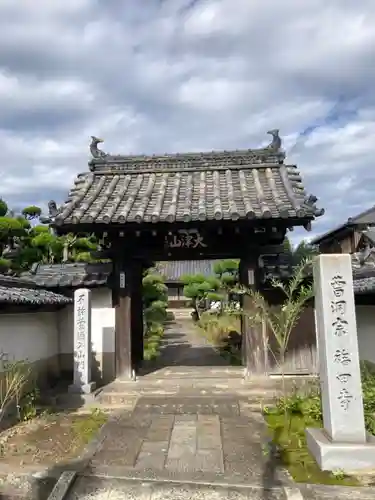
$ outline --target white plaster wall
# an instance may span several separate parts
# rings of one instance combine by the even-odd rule
[[[47,312],[37,313],[3,314],[0,315],[0,350],[2,361],[0,364],[0,370],[8,357],[8,361],[16,361],[27,360],[32,362],[49,358],[59,353],[58,331],[57,316],[55,312]]]
[[[92,348],[94,352],[103,353],[111,353],[115,352],[115,310],[112,306],[112,291],[108,288],[94,288],[91,292],[92,316]],[[60,335],[60,353],[73,353],[74,349],[74,305],[69,305],[59,312],[58,322]]]
[[[375,306],[368,305],[370,306],[356,306],[356,313],[358,337],[359,355],[361,360],[367,360],[375,363]]]
[[[107,288],[98,288],[92,290],[92,347],[95,352],[107,353],[111,353],[115,352],[115,310],[112,306],[112,291]]]

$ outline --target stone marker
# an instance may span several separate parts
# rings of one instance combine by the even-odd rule
[[[350,254],[331,254],[315,257],[313,266],[317,344],[319,351],[319,365],[324,429],[306,429],[307,446],[323,470],[341,470],[347,472],[366,469],[375,467],[375,437],[366,434],[365,429],[355,310],[351,258]]]
[[[77,289],[74,294],[74,372],[73,383],[69,388],[69,392],[75,392],[89,394],[95,389],[95,383],[91,381],[91,359],[92,355],[91,342],[91,291],[88,289]]]

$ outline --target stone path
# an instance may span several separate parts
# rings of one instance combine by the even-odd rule
[[[143,388],[133,407],[118,411],[103,428],[96,450],[70,496],[69,499],[115,499],[120,498],[163,499],[256,499],[269,500],[285,498],[283,487],[292,483],[283,471],[279,470],[272,454],[264,454],[264,444],[267,440],[265,426],[260,414],[246,407],[246,401],[230,388],[243,383],[239,370],[233,372],[231,383],[217,395],[212,394],[216,383],[227,372],[226,363],[210,345],[196,331],[190,320],[178,319],[167,330],[162,353],[156,366],[137,383],[123,384],[121,389],[139,387]],[[177,389],[173,395],[164,394],[152,384],[156,379],[168,386],[174,378]],[[186,389],[185,380],[177,378],[184,372],[188,377],[199,377],[200,390],[192,384]],[[227,374],[231,376],[231,366]],[[181,391],[177,390],[181,381]]]
[[[163,372],[163,368],[178,367],[182,368],[191,367],[210,367],[227,366],[228,364],[212,347],[203,335],[198,334],[196,328],[188,314],[182,315],[176,311],[179,316],[175,321],[166,325],[165,334],[162,343],[161,355],[156,359],[154,363],[150,363],[151,369],[158,371],[160,376]]]
[[[109,422],[104,430],[100,447],[93,457],[87,471],[92,474],[109,474],[121,477],[146,477],[166,479],[196,480],[237,484],[246,484],[249,480],[258,482],[264,480],[264,473],[268,458],[264,455],[262,447],[265,431],[261,416],[255,413],[248,416],[240,416],[238,402],[231,398],[216,399],[201,397],[187,399],[174,397],[160,402],[157,398],[141,398],[131,413],[120,413]],[[266,479],[274,485],[280,484],[279,480],[270,476]]]

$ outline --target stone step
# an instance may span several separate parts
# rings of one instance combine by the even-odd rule
[[[155,392],[155,394],[171,393],[189,391],[193,390],[219,393],[232,392],[242,392],[251,394],[256,393],[262,394],[265,393],[271,393],[273,394],[280,393],[281,388],[276,384],[249,384],[242,380],[224,380],[218,379],[214,380],[206,379],[179,379],[169,380],[159,379],[157,380],[145,380],[134,382],[115,382],[106,386],[103,390],[107,392],[116,392],[142,395],[142,394]]]
[[[149,372],[145,373],[145,369],[141,368],[137,378],[138,380],[160,378],[164,377],[168,379],[173,378],[244,378],[245,372],[244,368],[241,366],[207,366],[199,367],[195,366],[171,365],[165,366],[158,368],[149,363]]]
[[[136,400],[141,396],[155,399],[155,401],[160,401],[161,398],[167,400],[172,397],[186,398],[187,400],[190,398],[216,398],[214,399],[228,398],[228,392],[224,391],[211,391],[203,390],[199,391],[195,390],[187,391],[153,391],[134,394],[127,392],[120,392],[104,391],[97,395],[97,401],[103,406],[118,406],[129,407],[135,404]],[[256,391],[238,391],[236,394],[230,393],[231,397],[235,397],[239,399],[259,405],[261,403],[268,404],[274,401],[274,393],[260,393]]]
[[[276,487],[265,490],[261,484],[233,485],[220,484],[191,481],[192,482],[172,481],[154,481],[127,479],[115,477],[82,476],[77,478],[72,488],[65,499],[70,500],[81,498],[89,498],[93,500],[101,500],[105,498],[121,499],[132,498],[136,500],[154,500],[158,499],[171,500],[181,499],[190,500],[225,500],[232,498],[238,500],[284,500],[288,499],[284,487]]]

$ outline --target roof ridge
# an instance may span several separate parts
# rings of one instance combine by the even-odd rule
[[[226,154],[247,154],[267,156],[277,155],[285,157],[285,153],[281,149],[282,141],[279,135],[279,129],[272,129],[266,133],[272,136],[272,141],[266,147],[240,150],[223,150],[217,151],[213,150],[204,152],[170,153],[147,155],[142,154],[136,155],[123,155],[119,154],[115,155],[106,153],[98,148],[98,144],[104,142],[103,139],[100,139],[94,136],[91,136],[90,152],[91,152],[93,158],[89,164],[115,162],[124,162],[128,161],[132,162],[145,161],[163,161],[169,159],[182,159],[188,157],[195,157],[198,155],[212,157],[218,156],[220,157]]]

